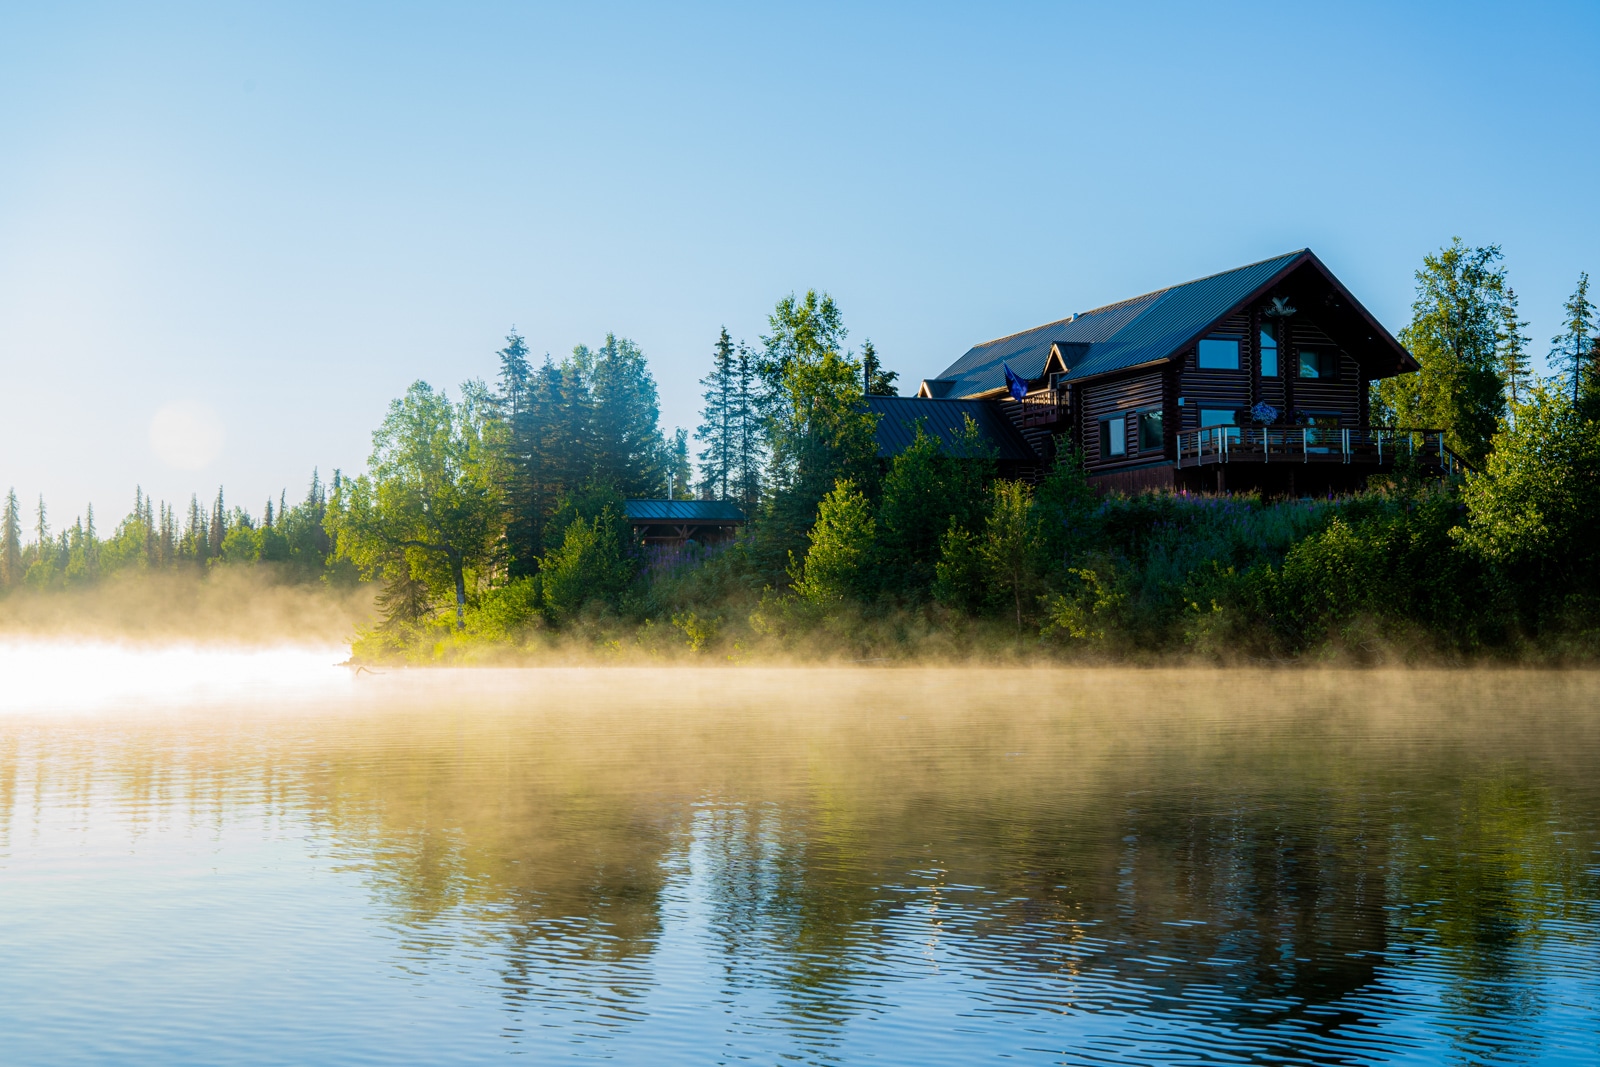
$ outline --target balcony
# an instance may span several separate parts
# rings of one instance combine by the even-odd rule
[[[1021,425],[1024,427],[1053,425],[1065,419],[1067,412],[1066,398],[1067,394],[1065,389],[1046,389],[1028,392],[1021,401]]]
[[[1460,459],[1446,447],[1442,430],[1376,427],[1283,427],[1215,426],[1176,434],[1178,467],[1183,468],[1232,463],[1269,464],[1354,464],[1390,468],[1401,455],[1412,456],[1427,469],[1453,475],[1463,467]]]

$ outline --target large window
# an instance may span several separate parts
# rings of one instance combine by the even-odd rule
[[[1209,409],[1201,408],[1200,413],[1200,425],[1203,430],[1214,427],[1232,427],[1236,425],[1235,409]],[[1240,439],[1239,431],[1235,429],[1226,430],[1226,435],[1232,442]]]
[[[1262,323],[1259,333],[1258,341],[1260,365],[1260,373],[1262,377],[1277,377],[1279,372],[1278,322],[1268,321]]]
[[[1330,349],[1322,348],[1301,348],[1298,357],[1298,377],[1305,379],[1330,379],[1338,377],[1338,353]]]
[[[1126,420],[1124,415],[1120,413],[1100,421],[1101,457],[1106,459],[1126,456]]]
[[[1139,417],[1139,452],[1160,452],[1164,445],[1163,412],[1159,410],[1140,412]]]
[[[1201,340],[1198,345],[1197,362],[1199,369],[1215,369],[1238,370],[1240,362],[1240,344],[1238,338],[1207,338]]]

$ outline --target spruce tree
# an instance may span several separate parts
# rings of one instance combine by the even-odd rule
[[[1576,407],[1580,402],[1586,377],[1585,366],[1592,348],[1596,332],[1595,308],[1588,298],[1589,279],[1586,272],[1581,272],[1576,289],[1563,306],[1564,315],[1563,332],[1552,339],[1552,347],[1549,358],[1552,365],[1564,368],[1566,376],[1570,378],[1572,400]]]
[[[85,566],[87,574],[92,578],[97,575],[99,559],[99,542],[94,520],[93,504],[86,505],[84,553]]]
[[[736,497],[747,509],[754,507],[761,497],[764,485],[765,423],[760,404],[756,357],[749,347],[740,343],[735,375],[736,387],[733,394],[735,408],[731,418],[737,445],[737,458],[731,479],[736,491]]]
[[[177,535],[176,524],[173,507],[163,500],[160,505],[158,544],[158,558],[161,565],[168,566],[175,562],[177,557]]]
[[[36,544],[38,548],[39,558],[43,558],[49,547],[51,542],[45,502],[41,494],[39,498],[36,516]]]
[[[736,467],[739,449],[737,420],[739,415],[737,371],[733,344],[724,325],[714,347],[712,371],[699,382],[705,389],[701,421],[695,435],[704,447],[699,453],[702,494],[708,499],[729,500],[730,482],[737,480]]]
[[[216,557],[221,556],[221,547],[225,539],[227,531],[227,522],[224,506],[223,490],[220,486],[212,510],[208,542],[211,556]]]
[[[1505,385],[1507,398],[1512,405],[1520,404],[1529,385],[1531,372],[1526,346],[1531,338],[1523,333],[1529,323],[1518,318],[1518,299],[1513,289],[1507,287],[1500,309],[1500,327],[1497,338],[1497,351],[1500,373]]]
[[[642,352],[630,341],[608,333],[601,348],[592,353],[592,435],[595,447],[593,481],[611,486],[624,496],[653,496],[664,488],[668,477],[663,460],[666,450],[659,424],[659,405],[657,388]]]
[[[668,499],[693,499],[692,482],[693,475],[687,430],[676,427],[667,460],[668,474]]]
[[[22,552],[19,508],[16,494],[14,488],[8,491],[3,514],[0,518],[0,583],[9,588],[20,584],[22,577]]]
[[[184,538],[186,553],[204,565],[207,558],[207,537],[205,516],[199,506],[196,494],[191,494],[191,501]]]
[[[503,418],[509,421],[515,420],[525,407],[527,395],[533,372],[527,356],[528,350],[524,339],[513,326],[506,338],[506,346],[495,353],[500,358],[499,391],[496,398]]]

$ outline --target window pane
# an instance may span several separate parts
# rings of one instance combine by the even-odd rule
[[[1163,412],[1145,412],[1140,415],[1140,436],[1139,447],[1141,452],[1148,451],[1160,451],[1163,446]]]
[[[1200,340],[1198,348],[1198,367],[1206,369],[1226,369],[1237,370],[1239,366],[1239,342],[1235,339],[1218,339],[1213,338]]]
[[[1125,437],[1126,425],[1124,417],[1120,416],[1104,420],[1101,424],[1102,436],[1102,451],[1105,456],[1122,456],[1126,454],[1126,442]]]
[[[1278,356],[1277,327],[1276,323],[1264,323],[1259,331],[1260,372],[1263,377],[1276,377],[1278,373]]]
[[[1201,428],[1218,425],[1235,425],[1235,411],[1231,409],[1202,409],[1200,413],[1200,424]]]
[[[1329,379],[1337,377],[1338,357],[1336,352],[1324,349],[1302,349],[1299,353],[1299,378],[1324,378]]]

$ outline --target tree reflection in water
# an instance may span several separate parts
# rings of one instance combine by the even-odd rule
[[[653,994],[678,982],[705,985],[704,1003],[753,1018],[825,1061],[851,1025],[893,1014],[920,983],[956,982],[972,1016],[1135,1017],[1194,1025],[1220,1056],[1337,1060],[1422,1003],[1406,991],[1433,987],[1448,1037],[1465,1057],[1499,1056],[1538,1027],[1555,970],[1593,985],[1599,799],[1591,771],[1600,745],[1592,682],[1580,676],[1112,673],[628,671],[379,678],[334,711],[99,724],[92,747],[77,727],[20,720],[0,729],[0,836],[20,817],[17,781],[56,777],[57,794],[93,808],[95,781],[112,780],[130,827],[179,806],[195,818],[299,818],[330,843],[403,937],[410,968],[467,948],[494,956],[512,1032],[556,1008],[599,1030],[648,1027]]]

